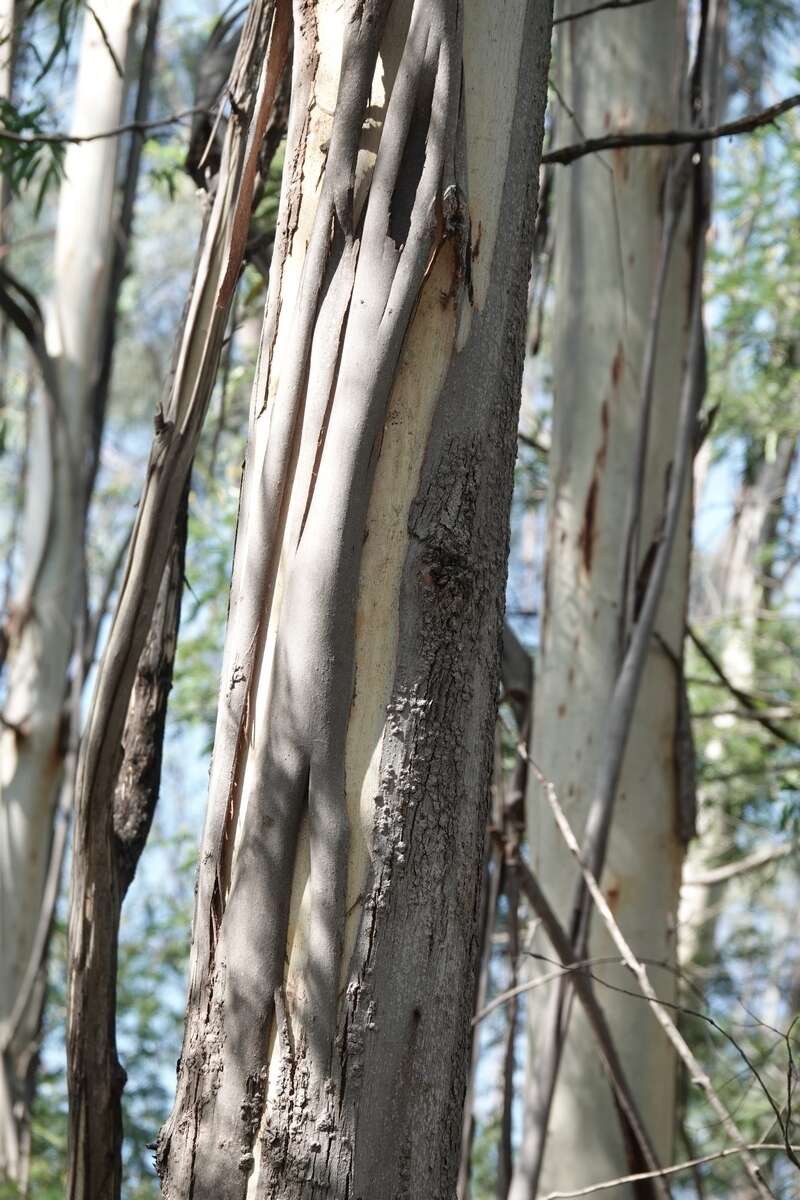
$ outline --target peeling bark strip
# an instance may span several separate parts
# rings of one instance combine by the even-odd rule
[[[159,592],[148,636],[137,669],[136,681],[131,695],[123,739],[123,761],[114,796],[113,821],[119,900],[113,939],[118,940],[119,908],[132,881],[150,829],[159,792],[168,699],[172,683],[185,573],[189,488],[187,483],[178,516],[173,544]]]
[[[159,1139],[157,1159],[166,1196],[206,1200],[331,1196],[345,1200],[434,1199],[452,1194],[457,1172],[495,697],[536,173],[540,150],[551,15],[548,3],[436,0],[296,0],[292,104],[275,260],[252,408],[208,810],[198,885],[187,1021],[174,1110]],[[480,262],[471,261],[471,231],[482,229]]]

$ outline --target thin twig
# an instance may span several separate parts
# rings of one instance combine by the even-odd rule
[[[587,139],[581,142],[554,149],[543,154],[541,160],[542,165],[549,163],[567,165],[587,155],[605,150],[668,145],[698,144],[740,134],[752,132],[761,127],[775,123],[780,116],[800,105],[800,94],[793,94],[783,100],[756,113],[714,127],[682,130],[647,131],[626,133],[620,132]]]
[[[102,21],[92,5],[86,0],[84,0],[85,6],[95,23],[100,34],[102,40],[111,58],[115,71],[120,79],[124,79],[124,71],[119,59],[112,45],[104,25]]]
[[[800,770],[800,761],[795,760],[786,762],[761,763],[751,766],[742,766],[736,769],[724,772],[708,773],[704,770],[702,774],[702,780],[704,784],[715,784],[733,782],[747,777],[767,775],[781,775],[787,772],[792,772]]]
[[[777,739],[794,747],[800,746],[800,740],[773,722],[768,714],[759,709],[756,699],[749,693],[737,687],[729,677],[720,662],[707,644],[692,627],[688,625],[687,630],[689,638],[716,676],[733,697],[741,703],[746,711],[746,714],[730,714],[749,717],[760,724]],[[709,716],[714,715],[709,713],[694,716]]]
[[[759,718],[765,718],[769,720],[796,720],[800,715],[800,710],[790,706],[776,706],[762,709],[746,708],[742,709],[732,708],[718,708],[695,711],[691,714],[694,720],[715,720],[719,718],[734,718],[738,720],[762,722]]]
[[[798,849],[795,845],[787,843],[782,845],[763,848],[742,859],[686,877],[682,881],[683,886],[713,886],[783,859],[795,853]]]
[[[547,984],[567,973],[581,970],[601,986],[630,995],[636,995],[614,986],[591,971],[592,967],[613,965],[617,966],[622,965],[623,961],[620,956],[600,956],[581,960],[565,965],[542,954],[526,952],[527,956],[555,967],[553,971],[516,985],[498,994],[480,1011],[471,1019],[473,1025],[482,1021],[497,1009],[517,997]],[[646,965],[663,969],[681,980],[705,1003],[705,998],[701,989],[681,970],[672,964],[657,959],[641,958]],[[686,1009],[679,1005],[669,1005],[678,1011],[685,1012],[693,1016],[698,1015],[695,1009]],[[757,1022],[758,1028],[764,1023]]]
[[[132,121],[108,130],[84,135],[72,135],[61,132],[24,134],[0,127],[0,143],[7,142],[19,145],[50,145],[83,144],[99,140],[118,137],[128,133],[143,133],[177,124],[193,116],[207,114],[208,110],[203,107],[194,107],[161,118],[148,121]]]
[[[556,969],[516,985],[498,994],[472,1018],[472,1026],[476,1025],[484,1020],[499,1008],[522,995],[537,989],[559,978],[564,974],[586,969],[587,967],[612,963],[619,964],[620,958],[604,958],[586,959],[568,964],[563,964]]]
[[[521,431],[519,431],[517,436],[520,443],[534,450],[538,453],[544,456],[548,455],[550,451],[550,447],[537,438]]]
[[[653,1],[651,0],[604,0],[600,4],[575,12],[553,18],[553,26],[590,16],[607,10],[630,9]]]
[[[576,1190],[551,1192],[544,1196],[541,1200],[575,1200],[627,1184],[653,1179],[656,1173],[663,1177],[686,1172],[701,1166],[727,1158],[741,1155],[745,1152],[764,1151],[783,1151],[786,1147],[781,1143],[751,1143],[742,1147],[736,1146],[678,1163],[662,1169],[657,1173],[652,1172],[631,1174]]]
[[[559,802],[553,784],[544,777],[535,764],[531,763],[544,792],[565,842],[578,863],[587,890],[622,957],[634,976],[655,1017],[677,1054],[686,1066],[694,1083],[702,1089],[721,1124],[740,1152],[743,1163],[758,1195],[763,1198],[773,1196],[763,1179],[759,1168],[729,1111],[714,1089],[712,1082],[676,1026],[664,1010],[664,1006],[653,988],[645,967],[637,958],[623,934],[592,871],[587,864],[573,831]]]
[[[644,1163],[654,1170],[661,1168],[628,1080],[608,1023],[592,987],[590,978],[584,969],[575,970],[575,956],[568,936],[535,876],[523,859],[518,858],[516,863],[521,888],[536,915],[541,921],[545,932],[562,964],[561,975],[570,970],[574,988],[583,1007],[609,1075],[616,1101],[627,1125],[627,1131],[637,1146]],[[541,1104],[549,1108],[554,1080],[542,1078]],[[654,1194],[669,1200],[669,1193],[661,1183],[654,1182]]]

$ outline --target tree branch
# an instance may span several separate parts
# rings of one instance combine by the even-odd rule
[[[781,845],[764,847],[737,861],[704,871],[683,879],[683,886],[712,886],[761,868],[790,856],[797,851],[797,846],[787,843]]]
[[[681,1060],[685,1065],[693,1082],[702,1090],[724,1129],[738,1148],[748,1175],[758,1196],[763,1200],[772,1194],[763,1179],[759,1168],[728,1109],[714,1088],[710,1078],[697,1059],[675,1024],[664,1011],[664,1005],[653,988],[645,967],[637,958],[624,936],[592,871],[585,858],[556,794],[554,787],[532,762],[531,765],[539,780],[565,842],[578,863],[587,891],[624,961],[633,974],[657,1021]]]
[[[747,715],[760,724],[778,740],[794,747],[800,747],[800,740],[772,721],[769,716],[760,710],[754,697],[736,686],[726,673],[721,663],[708,646],[690,625],[687,629],[689,638],[708,665],[729,693],[743,706]],[[699,714],[709,716],[713,714]]]
[[[690,1159],[661,1169],[657,1174],[663,1177],[686,1172],[698,1167],[730,1157],[741,1156],[745,1150],[750,1153],[758,1151],[785,1151],[784,1143],[751,1143],[744,1147],[733,1146],[707,1155]],[[638,1182],[654,1178],[654,1173],[639,1173],[627,1175],[577,1190],[550,1192],[542,1200],[576,1200],[618,1187],[625,1184]]]
[[[44,344],[43,321],[41,310],[35,297],[7,268],[0,266],[0,309],[27,342],[33,356],[47,382],[52,365]]]
[[[103,42],[111,58],[115,71],[120,79],[124,79],[124,73],[123,68],[110,40],[104,24],[94,8],[87,0],[85,0],[85,5],[87,10],[94,21]]]
[[[646,3],[652,2],[652,0],[603,0],[603,2],[591,7],[572,13],[553,18],[553,26],[590,16],[603,11],[634,8]]]
[[[84,135],[72,135],[61,132],[23,134],[0,127],[0,145],[4,142],[22,146],[35,145],[55,145],[82,144],[121,136],[127,133],[145,133],[179,123],[193,116],[208,113],[205,108],[193,107],[161,118],[148,121],[134,121],[100,132]]]
[[[517,857],[515,864],[521,889],[542,925],[565,971],[569,972],[575,990],[582,1004],[610,1078],[614,1095],[625,1126],[625,1133],[635,1144],[644,1162],[654,1166],[657,1180],[658,1161],[616,1048],[610,1028],[592,987],[591,980],[585,972],[585,964],[577,962],[569,937],[531,870],[521,858]],[[662,1184],[654,1182],[654,1196],[668,1198],[669,1194]]]
[[[549,454],[550,447],[534,436],[519,431],[517,436],[519,442],[544,456]]]
[[[698,144],[753,131],[761,127],[774,123],[782,115],[800,105],[800,94],[795,94],[759,112],[714,127],[682,130],[647,131],[609,134],[558,148],[542,154],[541,165],[549,163],[567,165],[587,155],[605,150],[653,146]]]

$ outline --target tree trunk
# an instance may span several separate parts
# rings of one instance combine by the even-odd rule
[[[329,1196],[381,1200],[452,1195],[458,1166],[493,728],[528,272],[549,48],[549,6],[514,0],[497,7],[478,0],[367,0],[363,3],[295,2],[293,93],[276,251],[251,414],[212,773],[195,913],[188,1013],[175,1108],[159,1139],[157,1158],[166,1196],[213,1200]]]
[[[85,1000],[82,1028],[92,1031],[76,1064],[74,1049],[75,1026],[73,1022],[69,1047],[73,1107],[69,1144],[69,1184],[67,1194],[70,1200],[119,1200],[121,1185],[122,1119],[121,1096],[126,1076],[117,1058],[115,1030],[118,938],[122,902],[133,877],[152,822],[159,791],[168,696],[171,688],[184,579],[188,494],[187,485],[175,531],[175,537],[159,592],[149,633],[139,663],[129,704],[122,744],[123,761],[113,800],[113,847],[111,884],[94,916],[94,938],[106,951],[107,970],[92,978],[95,985]],[[79,875],[84,865],[78,858],[73,867],[74,875]],[[82,1103],[75,1104],[76,1091]]]
[[[33,416],[27,477],[36,483],[27,489],[23,533],[23,571],[4,628],[8,639],[7,686],[0,737],[0,946],[0,1023],[4,1029],[3,1086],[0,1090],[0,1174],[17,1180],[22,1174],[44,988],[43,972],[37,973],[35,985],[13,1030],[8,1027],[34,948],[48,865],[55,807],[66,747],[68,667],[73,645],[74,623],[81,600],[85,497],[83,487],[89,400],[112,245],[112,221],[117,140],[105,139],[68,147],[59,201],[55,247],[55,287],[43,337],[50,367]],[[121,119],[125,87],[104,39],[113,48],[117,62],[125,63],[136,0],[99,0],[84,22],[72,130],[79,135],[117,126]]]
[[[627,632],[622,552],[634,491],[649,328],[667,210],[668,151],[655,148],[590,157],[562,171],[556,182],[554,365],[554,415],[550,465],[548,540],[532,741],[532,759],[556,791],[574,829],[582,829],[607,747],[605,719]],[[637,955],[674,963],[676,914],[683,849],[678,741],[690,536],[690,501],[687,495],[628,739],[602,884],[612,908]],[[664,4],[567,23],[559,39],[560,124],[582,138],[626,128],[655,130],[681,124],[677,88],[685,69],[680,5]],[[609,1079],[599,1070],[595,1041],[582,1009],[573,1011],[553,1103],[540,1186],[543,1192],[588,1186],[637,1169],[629,1158]],[[675,236],[660,313],[652,404],[632,571],[636,584],[631,620],[660,535],[680,408],[680,382],[689,333],[690,259],[684,221]],[[675,1065],[672,1051],[644,1003],[599,987],[597,992],[659,1160],[670,1162],[673,1138]],[[533,869],[564,926],[570,928],[576,869],[533,771],[528,798],[528,827]],[[536,1073],[546,995],[541,989],[529,1001],[530,1073]],[[594,930],[588,957],[616,956],[606,931]],[[622,967],[596,966],[592,973],[626,988],[629,979]],[[668,970],[657,974],[662,996],[675,999],[675,980]],[[536,1180],[518,1178],[512,1196],[535,1196]],[[525,1115],[529,1127],[538,1119],[532,1090]],[[634,1193],[620,1187],[607,1194],[620,1198]],[[555,957],[545,938],[536,950]],[[566,11],[586,7],[577,0]]]
[[[77,773],[68,974],[69,1200],[109,1200],[120,1188],[120,1099],[125,1077],[117,1061],[115,1028],[117,943],[120,905],[148,831],[155,795],[138,785],[131,801],[128,790],[129,774],[140,775],[144,739],[153,737],[162,718],[139,699],[148,638],[157,635],[153,624],[160,587],[175,543],[175,524],[185,496],[191,465],[217,371],[222,340],[242,262],[263,145],[286,61],[289,21],[274,20],[273,0],[252,0],[229,85],[233,113],[227,124],[214,202],[204,228],[193,285],[176,346],[175,365],[164,402],[156,412],[155,435],[117,603],[83,737]],[[137,734],[130,723],[141,715],[150,726]],[[145,770],[158,781],[158,760]]]

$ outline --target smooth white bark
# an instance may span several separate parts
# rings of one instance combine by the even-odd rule
[[[643,359],[661,239],[668,151],[656,149],[610,152],[563,169],[557,180],[554,348],[554,424],[550,463],[548,546],[532,747],[533,760],[553,785],[574,829],[582,826],[605,748],[605,719],[620,652],[621,563],[641,406]],[[688,577],[688,498],[636,707],[618,795],[602,887],[616,918],[639,957],[674,962],[677,899],[683,848],[680,838],[675,745],[679,679]],[[684,41],[680,5],[666,3],[564,25],[558,44],[558,89],[565,103],[557,118],[567,140],[629,129],[658,129],[680,124],[679,91]],[[541,1191],[579,1187],[624,1174],[628,1166],[617,1113],[584,1014],[574,1009],[554,1102]],[[654,402],[642,501],[637,575],[659,535],[678,418],[682,363],[688,341],[689,267],[685,229],[679,228],[666,286],[657,350]],[[675,1067],[673,1053],[645,1004],[598,986],[597,990],[658,1156],[667,1163],[672,1147]],[[574,865],[534,776],[528,802],[532,865],[563,923],[568,926],[575,885]],[[615,955],[606,932],[594,926],[590,956]],[[666,971],[652,973],[663,996],[675,997],[675,979]],[[629,986],[622,969],[598,966],[596,973],[616,985]],[[532,1055],[544,1000],[531,1004]],[[610,1195],[629,1197],[622,1187]]]
[[[5,1029],[31,958],[49,859],[55,804],[62,773],[66,724],[67,677],[81,587],[84,517],[84,480],[90,387],[95,369],[112,242],[117,140],[112,138],[68,147],[59,199],[55,243],[53,292],[46,312],[45,347],[54,367],[52,384],[41,388],[33,413],[22,543],[23,569],[8,618],[7,692],[0,735],[0,996],[0,1029]],[[125,64],[136,0],[98,0],[85,16],[71,129],[74,134],[98,132],[121,124],[125,88],[116,64]],[[3,1059],[6,1088],[0,1095],[0,1172],[15,1177],[21,1169],[20,1142],[25,1122],[27,1080],[41,1012],[43,981],[41,977]],[[99,22],[117,60],[109,52]],[[9,1097],[18,1112],[8,1113]]]

